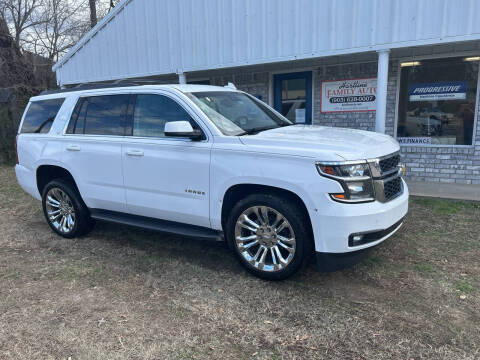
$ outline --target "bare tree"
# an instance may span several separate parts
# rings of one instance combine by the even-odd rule
[[[65,53],[90,29],[117,4],[119,0],[0,0],[0,17],[7,23],[16,43],[23,49],[48,58],[54,62]]]
[[[3,18],[10,26],[13,31],[13,36],[16,44],[19,46],[22,38],[22,34],[28,29],[41,23],[39,11],[41,4],[40,0],[0,0],[0,14]]]
[[[92,29],[97,23],[97,19],[96,4],[96,0],[89,0],[90,16],[90,25]]]
[[[80,38],[88,29],[87,23],[78,18],[78,14],[84,13],[84,2],[75,3],[63,0],[43,0],[42,9],[42,21],[38,24],[32,27],[33,31],[29,35],[27,42],[34,52],[43,56],[52,61],[57,61],[59,57],[69,50]]]
[[[98,20],[98,13],[100,13],[100,17],[102,17],[112,9],[115,7],[115,1],[113,0],[108,0],[108,9],[107,7],[106,9],[107,1],[103,0],[88,0],[89,4],[90,22],[90,27],[92,28],[97,24]],[[100,9],[97,9],[97,5],[99,5],[98,8]]]

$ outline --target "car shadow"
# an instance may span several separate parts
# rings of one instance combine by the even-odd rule
[[[232,275],[246,277],[252,277],[240,264],[234,254],[225,241],[218,241],[188,237],[171,234],[119,224],[115,224],[98,220],[94,228],[87,238],[105,242],[121,251],[135,255],[153,263],[162,259],[190,266],[198,267],[220,272],[224,275]],[[312,261],[303,269],[290,279],[302,280],[309,277],[322,275],[316,271],[316,263],[312,256]],[[323,272],[323,277],[329,276]]]

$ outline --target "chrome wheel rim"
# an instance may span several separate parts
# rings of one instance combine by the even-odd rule
[[[60,232],[66,234],[70,233],[74,228],[76,220],[75,211],[71,198],[61,189],[56,187],[49,190],[46,196],[46,210],[48,219],[52,226]]]
[[[247,209],[240,215],[236,223],[235,230],[235,243],[240,254],[250,265],[259,270],[270,272],[280,271],[286,267],[292,260],[295,254],[296,246],[295,234],[292,227],[284,215],[272,208],[265,206],[255,206]]]

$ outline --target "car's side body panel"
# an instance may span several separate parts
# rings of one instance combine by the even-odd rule
[[[360,246],[349,247],[347,239],[351,233],[386,229],[404,217],[408,209],[408,190],[405,182],[403,194],[388,203],[373,202],[361,204],[346,204],[333,201],[328,194],[343,192],[342,187],[337,181],[320,176],[315,165],[317,161],[363,160],[371,156],[386,155],[399,150],[398,144],[392,139],[383,135],[367,134],[352,130],[334,130],[328,139],[328,128],[304,127],[279,129],[259,136],[224,136],[206,116],[178,87],[148,86],[117,89],[92,90],[39,97],[31,100],[65,97],[65,101],[60,109],[48,134],[19,134],[17,143],[19,162],[16,166],[17,178],[23,189],[36,198],[41,199],[36,182],[36,171],[42,165],[55,165],[65,169],[71,173],[84,201],[89,208],[126,213],[222,230],[222,208],[225,195],[232,186],[245,184],[270,186],[288,191],[298,196],[306,207],[312,226],[316,251],[326,253],[343,253],[363,249],[378,244],[386,238]],[[126,94],[159,94],[168,95],[182,106],[199,125],[207,137],[201,141],[192,141],[187,139],[149,138],[126,136],[71,135],[64,133],[79,96]],[[361,139],[361,144],[356,155],[355,139]],[[300,143],[303,136],[309,137],[304,143]],[[375,146],[368,145],[375,140]]]
[[[75,135],[63,136],[60,141],[61,147],[58,151],[63,164],[70,164],[71,172],[76,182],[84,201],[89,208],[97,208],[114,211],[126,211],[124,185],[122,163],[122,137],[95,136]]]
[[[170,221],[183,222],[193,225],[210,227],[209,206],[209,175],[211,142],[196,142],[165,138],[165,139],[130,138],[124,140],[122,157],[124,173],[124,186],[126,194],[127,211],[133,214],[158,218]]]

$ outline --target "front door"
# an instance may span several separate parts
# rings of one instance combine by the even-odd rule
[[[211,142],[205,141],[191,141],[190,139],[165,137],[164,131],[165,123],[172,121],[191,121],[192,127],[200,128],[188,112],[175,100],[167,95],[155,94],[137,94],[135,102],[135,107],[131,118],[132,126],[131,134],[125,137],[122,152],[126,198],[128,212],[133,214],[206,227],[210,227],[209,212],[209,178]]]
[[[274,108],[294,123],[308,124],[312,124],[312,72],[299,72],[295,73],[279,74],[274,75]]]

